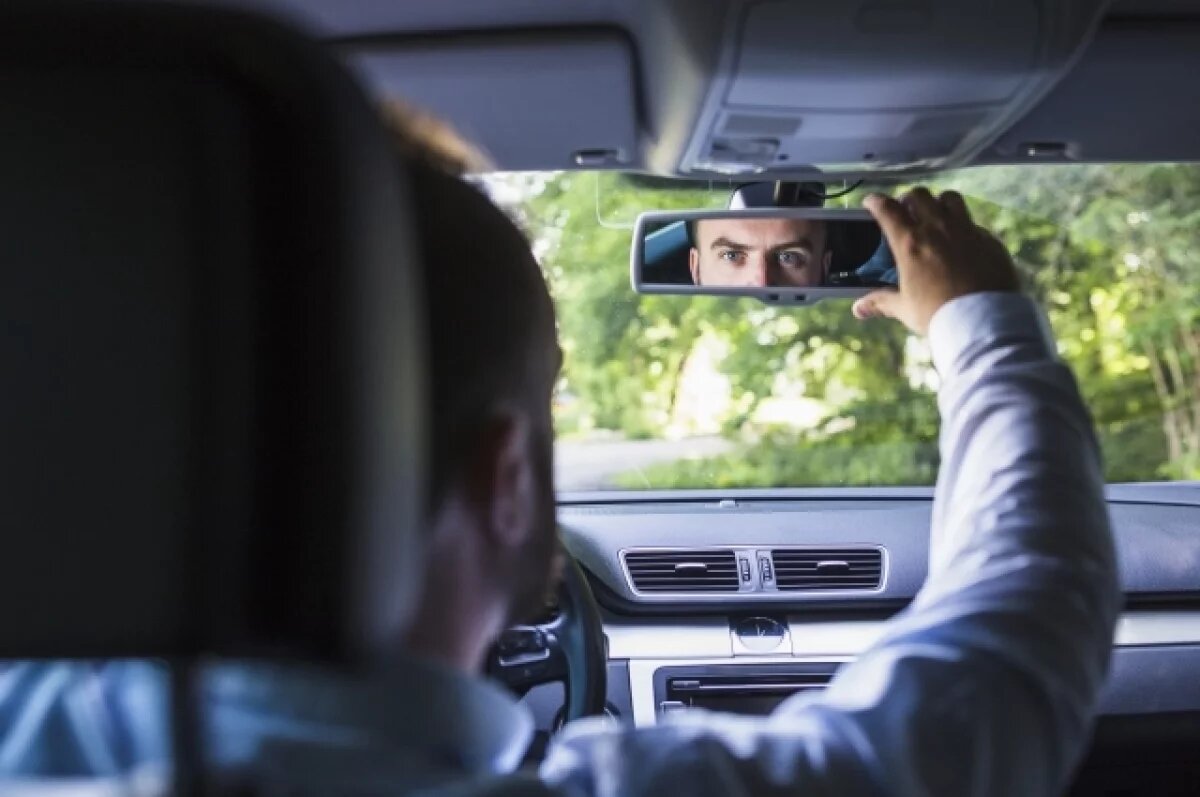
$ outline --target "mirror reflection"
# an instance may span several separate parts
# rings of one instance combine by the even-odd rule
[[[789,215],[769,216],[731,213],[693,218],[663,219],[645,224],[641,280],[644,285],[686,285],[723,288],[757,288],[874,287],[897,284],[895,263],[876,223],[871,218],[837,219]]]

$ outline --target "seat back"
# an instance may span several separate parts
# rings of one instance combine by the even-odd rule
[[[381,126],[352,79],[314,44],[287,28],[238,12],[147,3],[40,3],[0,9],[0,380],[0,657],[195,657],[205,655],[342,660],[363,657],[398,637],[417,585],[422,498],[423,328],[404,178]]]

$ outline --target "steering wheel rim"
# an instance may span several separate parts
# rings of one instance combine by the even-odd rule
[[[487,669],[490,675],[503,683],[519,696],[544,683],[563,682],[565,695],[564,716],[566,721],[604,714],[607,697],[607,646],[599,610],[585,574],[574,558],[566,554],[559,594],[558,612],[554,618],[542,624],[516,626],[504,631],[489,653]]]

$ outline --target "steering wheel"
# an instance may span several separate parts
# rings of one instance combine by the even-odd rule
[[[487,671],[520,697],[537,685],[562,681],[566,698],[563,714],[565,721],[604,713],[607,693],[607,646],[597,605],[583,570],[571,555],[566,553],[556,615],[542,624],[515,626],[502,633],[489,653]]]

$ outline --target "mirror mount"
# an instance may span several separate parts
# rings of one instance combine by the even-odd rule
[[[755,182],[740,184],[732,194],[727,206],[730,210],[761,208],[822,208],[826,197],[826,187],[824,183],[813,182],[776,181],[774,182]]]

